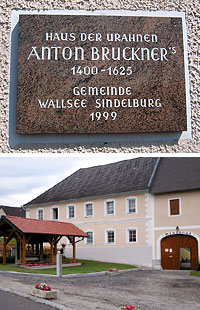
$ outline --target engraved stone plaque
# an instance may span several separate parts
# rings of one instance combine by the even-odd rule
[[[17,119],[17,134],[37,134],[124,133],[180,132],[187,130],[186,90],[184,57],[183,21],[182,17],[150,16],[124,16],[76,15],[25,14],[19,16],[18,70]]]

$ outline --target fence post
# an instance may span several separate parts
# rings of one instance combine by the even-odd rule
[[[57,275],[58,277],[62,277],[62,254],[58,252],[56,255],[56,269]]]

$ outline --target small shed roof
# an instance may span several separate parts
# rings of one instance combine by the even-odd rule
[[[26,213],[26,212],[24,208],[20,207],[15,207],[0,205],[0,209],[2,209],[5,213],[7,215],[11,216],[24,217],[25,219]]]
[[[34,219],[23,218],[11,216],[2,216],[0,220],[0,223],[5,220],[5,224],[9,224],[10,225],[17,230],[23,233],[40,234],[56,235],[61,236],[70,236],[83,237],[87,237],[87,234],[77,227],[71,223],[70,223],[55,221],[40,220]]]

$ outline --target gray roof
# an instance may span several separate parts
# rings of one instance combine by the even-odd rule
[[[156,172],[156,176],[153,181],[150,191],[155,194],[187,190],[198,189],[200,188],[200,157],[168,157],[166,158],[161,158]]]
[[[156,158],[145,157],[122,161],[110,164],[81,169],[76,172],[59,183],[25,205],[26,206],[67,201],[78,199],[125,193],[147,190],[150,180],[158,159]]]
[[[0,209],[2,209],[5,213],[6,215],[20,217],[24,217],[24,219],[26,215],[26,211],[21,207],[13,207],[0,205]]]

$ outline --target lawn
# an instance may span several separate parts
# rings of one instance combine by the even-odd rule
[[[79,260],[79,262],[83,264],[81,266],[71,267],[62,268],[62,274],[64,275],[71,274],[88,273],[106,271],[111,268],[117,268],[120,270],[131,269],[136,268],[135,266],[131,265],[120,264],[114,263],[108,263],[95,261],[83,260]],[[55,275],[56,273],[56,268],[50,269],[43,269],[37,270],[33,269],[33,270],[7,264],[7,265],[0,264],[0,271],[11,271],[20,272],[33,273],[50,274]]]
[[[200,276],[200,271],[193,271],[189,274],[192,276]]]

